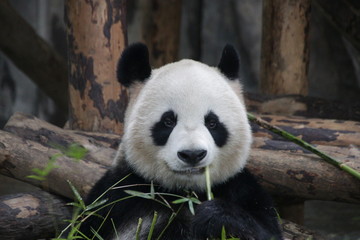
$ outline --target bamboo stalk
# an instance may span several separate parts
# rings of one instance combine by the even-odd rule
[[[285,131],[278,127],[270,125],[269,123],[261,119],[256,117],[250,113],[247,113],[248,117],[249,120],[262,127],[293,142],[298,145],[310,151],[319,156],[327,162],[339,168],[360,180],[360,172],[359,172],[343,163],[322,152],[312,145],[296,137],[290,133]]]
[[[209,166],[206,166],[205,170],[206,186],[207,194],[207,198],[209,201],[213,199],[213,195],[211,191],[211,184],[210,175]]]

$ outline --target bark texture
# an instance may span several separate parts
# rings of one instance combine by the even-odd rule
[[[86,159],[78,161],[62,154],[60,150],[45,146],[43,144],[33,141],[24,139],[8,132],[0,131],[0,174],[20,180],[42,188],[48,191],[71,199],[73,198],[73,194],[67,181],[68,180],[73,183],[79,192],[84,196],[90,190],[93,185],[105,172],[107,168],[103,165],[97,164]],[[31,170],[35,168],[44,169],[48,164],[50,158],[57,154],[61,154],[61,156],[57,158],[55,163],[57,167],[53,169],[44,181],[35,180],[27,177],[35,173]]]
[[[64,220],[71,218],[70,209],[64,204],[66,204],[64,200],[43,191],[39,191],[34,193],[23,193],[1,196],[0,197],[0,235],[2,240],[28,240],[44,238],[50,238],[54,237],[56,232],[60,230],[64,227]]]
[[[147,45],[150,53],[152,66],[157,67],[163,66],[165,64],[176,61],[178,56],[180,33],[181,16],[182,0],[169,0],[165,1],[161,0],[145,0],[144,5],[145,13],[142,30],[143,39]]]
[[[274,126],[276,126],[312,144],[321,145],[347,147],[353,145],[360,147],[360,123],[355,121],[326,120],[313,118],[315,119],[296,117],[288,117],[273,115],[260,115],[261,119],[265,120]],[[254,136],[260,137],[264,137],[276,140],[284,141],[283,138],[252,123],[252,128]]]
[[[309,52],[308,43],[308,32],[309,22],[310,0],[265,0],[263,4],[263,20],[261,68],[260,78],[261,80],[261,89],[263,93],[274,95],[281,94],[297,94],[306,95],[308,90],[308,83],[307,79]]]
[[[70,117],[69,121],[71,129],[91,131],[122,133],[123,120],[123,116],[127,103],[127,90],[120,85],[116,78],[116,65],[122,51],[125,47],[127,43],[126,28],[125,0],[93,1],[89,1],[67,0],[65,4],[65,19],[67,27],[69,54],[69,84],[70,106]]]

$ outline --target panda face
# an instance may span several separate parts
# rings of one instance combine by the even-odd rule
[[[130,86],[130,102],[126,114],[124,134],[122,141],[121,148],[125,155],[126,160],[138,174],[149,180],[156,182],[169,189],[180,188],[205,189],[205,183],[204,170],[207,165],[210,169],[211,179],[214,184],[223,182],[243,169],[249,152],[251,141],[251,134],[241,93],[241,87],[238,81],[231,80],[217,69],[192,60],[183,60],[152,71],[151,75],[142,83],[137,83]]]

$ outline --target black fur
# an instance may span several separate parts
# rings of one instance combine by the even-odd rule
[[[236,79],[239,77],[239,73],[240,63],[239,57],[235,49],[232,45],[227,44],[224,48],[222,54],[218,67],[221,72],[222,73],[231,80]]]
[[[130,87],[129,86],[136,81],[142,82],[151,76],[151,67],[149,61],[149,54],[147,46],[141,43],[136,43],[127,47],[123,52],[117,66],[117,77],[119,82],[126,87]]]
[[[195,206],[195,216],[190,214],[187,205],[182,206],[179,212],[172,223],[171,222],[161,239],[168,240],[202,240],[209,237],[214,238],[220,237],[222,227],[224,226],[228,236],[236,237],[242,240],[278,240],[282,239],[280,230],[277,221],[277,216],[272,204],[270,197],[263,191],[254,178],[245,168],[243,172],[238,174],[224,183],[213,187],[214,200],[207,201],[205,192],[196,192],[202,203]],[[97,214],[104,216],[109,215],[106,221],[98,232],[104,239],[110,239],[114,234],[114,230],[110,220],[112,218],[115,224],[118,228],[125,228],[130,222],[137,223],[139,217],[150,216],[155,210],[162,216],[168,217],[172,214],[168,208],[152,200],[134,197],[119,202],[114,205],[101,209]],[[126,188],[147,193],[150,192],[150,187],[141,184],[149,184],[150,182],[137,175],[125,163],[115,169],[108,171],[106,175],[97,183],[90,193],[86,201],[87,205],[93,201],[107,189],[121,179],[131,173],[133,173],[117,185],[121,186],[132,185]],[[96,216],[92,216],[83,223],[79,230],[91,238],[93,234],[91,233],[90,228],[98,229],[103,220]],[[129,196],[124,191],[124,189],[120,188],[108,192],[104,197],[109,202]],[[156,192],[168,193],[185,195],[184,190],[167,191],[154,183]],[[164,228],[165,224],[155,225],[153,239],[156,239]],[[179,208],[179,205],[170,204],[175,198],[163,195],[163,196],[176,212]],[[135,223],[132,227],[136,227]]]
[[[164,113],[163,114],[160,120],[152,127],[151,131],[152,135],[151,135],[155,145],[160,146],[164,146],[166,143],[174,127],[176,126],[177,118],[175,114],[172,110],[171,110]]]
[[[225,145],[227,141],[229,135],[227,130],[224,124],[220,122],[218,116],[214,113],[211,110],[205,117],[205,125],[208,129],[214,140],[216,145],[219,147],[221,147]]]

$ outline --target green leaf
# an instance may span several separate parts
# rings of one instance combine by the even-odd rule
[[[188,201],[189,209],[193,216],[194,214],[195,216],[195,210],[194,209],[193,202],[192,201]]]
[[[68,184],[69,184],[72,191],[73,192],[76,199],[79,203],[82,209],[85,209],[86,207],[84,202],[81,196],[77,190],[69,180],[67,180]]]
[[[76,143],[72,144],[63,152],[67,157],[75,158],[73,159],[79,160],[84,158],[88,151],[87,149],[80,145]]]
[[[189,200],[188,198],[182,198],[172,201],[173,204],[178,204],[186,202],[190,201]]]
[[[102,199],[104,200],[100,200],[91,204],[87,206],[86,205],[85,211],[88,211],[98,207],[99,206],[100,206],[107,202],[109,200],[107,199]]]
[[[68,203],[65,205],[77,207],[79,208],[83,208],[82,207],[79,203],[73,202],[69,202],[71,203]]]
[[[43,181],[47,178],[40,176],[34,175],[30,175],[26,177],[28,178],[35,179],[36,180]]]
[[[151,195],[149,193],[145,193],[131,190],[125,190],[123,191],[130,195],[143,198],[148,199],[153,199]]]
[[[33,168],[31,171],[39,175],[43,175],[44,174],[44,170],[37,168]]]
[[[201,204],[201,201],[199,199],[192,197],[190,199],[193,203],[197,204]]]
[[[100,240],[104,240],[97,232],[97,231],[92,228],[91,227],[91,232]]]

